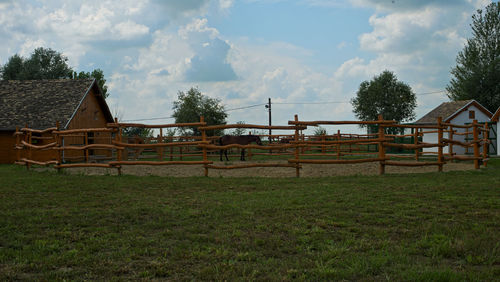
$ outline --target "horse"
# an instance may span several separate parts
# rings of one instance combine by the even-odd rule
[[[238,136],[226,135],[220,137],[218,141],[220,146],[226,146],[224,145],[234,144],[247,145],[253,142],[260,146],[262,143],[260,137],[258,136],[253,135],[249,134],[250,135],[242,135]],[[221,150],[220,151],[220,161],[222,161],[222,155],[223,151],[224,151],[225,155],[227,161],[229,161],[227,154],[227,149],[225,150]],[[245,149],[242,149],[240,159],[241,161],[245,161]]]

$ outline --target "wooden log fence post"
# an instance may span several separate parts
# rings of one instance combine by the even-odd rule
[[[480,156],[479,143],[479,136],[478,138],[479,126],[477,120],[473,120],[473,142],[474,158],[474,165],[475,169],[479,169],[480,168],[480,164],[479,160]]]
[[[62,138],[60,134],[55,134],[56,147],[55,147],[57,150],[56,155],[57,153],[57,172],[60,173],[61,171],[60,165],[62,164],[62,150],[60,150],[58,149],[62,147],[61,141],[61,137]],[[61,130],[60,129],[60,122],[58,121],[57,120],[56,125],[57,131]]]
[[[89,161],[89,152],[87,148],[85,148],[84,152],[85,162],[88,163]],[[88,146],[89,142],[88,144],[88,132],[85,132],[84,135],[84,145],[85,147]]]
[[[438,133],[438,171],[441,172],[442,172],[443,168],[443,132],[442,121],[442,117],[438,117],[437,119]]]
[[[340,159],[341,155],[341,144],[339,144],[341,143],[337,144],[336,148],[337,154],[337,159]],[[340,129],[339,131],[338,129],[337,134],[337,140],[340,141],[341,139]]]
[[[454,153],[453,147],[453,143],[449,143],[449,153],[451,161],[452,162],[454,161],[453,157]],[[453,140],[454,136],[454,132],[455,132],[452,126],[449,126],[449,139],[452,140]]]
[[[300,172],[299,153],[299,149],[300,151],[299,142],[299,131],[297,123],[296,125],[294,139],[296,143],[296,145],[294,153],[296,164],[295,162],[296,173],[296,177],[300,177]],[[294,117],[295,122],[298,122],[298,116],[297,113]]]
[[[173,159],[173,154],[174,148],[172,145],[170,148],[170,156],[169,160],[172,161]],[[170,137],[169,138],[169,142],[173,142],[174,141],[174,137],[172,136]]]
[[[203,161],[207,162],[208,160],[207,153],[207,149],[204,145],[202,149],[203,155]],[[206,132],[203,128],[201,131],[202,139],[202,141],[205,145],[205,141],[207,141]],[[207,177],[208,177],[208,166],[206,163],[202,166],[204,166],[204,176]],[[200,119],[200,123],[204,123],[204,116],[201,116]]]
[[[118,126],[115,138],[116,141],[120,143],[122,142],[122,130],[121,126]],[[117,149],[117,161],[120,162],[122,161],[122,156],[125,151],[128,155],[128,151],[125,147],[124,149]],[[117,165],[118,175],[121,175],[122,173],[121,169],[121,165]],[[118,120],[119,119],[115,118],[115,123],[118,124]]]
[[[164,142],[163,141],[163,131],[161,127],[160,130],[160,134],[159,134],[157,142],[160,143]],[[163,157],[163,153],[164,149],[162,148],[158,148],[159,153],[158,153],[160,161],[163,161],[164,155]]]
[[[379,147],[378,157],[381,159],[379,163],[379,175],[381,175],[385,174],[385,152],[384,141],[380,141],[378,145]],[[378,129],[378,138],[382,140],[385,138],[385,129],[381,121],[383,121],[383,117],[382,115],[378,115],[378,122],[379,120]]]
[[[325,154],[325,147],[326,147],[324,143],[326,141],[326,137],[325,134],[322,134],[321,137],[321,141],[323,142],[321,146],[321,154]]]
[[[26,142],[29,144],[33,143],[32,142],[32,132],[30,131],[29,130],[26,136]],[[30,147],[28,147],[28,150],[27,159],[32,160],[32,148]],[[31,165],[28,161],[26,164],[26,168],[29,170],[31,166]],[[25,128],[28,128],[28,124],[27,125],[26,123]]]
[[[483,163],[486,168],[487,166],[487,162],[489,150],[489,127],[487,121],[484,125],[483,132]]]
[[[19,128],[20,127],[16,126],[16,161],[18,161],[19,162],[21,158],[21,141],[20,143],[21,137],[19,133]]]
[[[414,137],[414,145],[418,145],[419,139],[419,128],[415,128]],[[418,163],[419,159],[419,153],[420,153],[418,148],[416,149],[415,150],[415,159]]]

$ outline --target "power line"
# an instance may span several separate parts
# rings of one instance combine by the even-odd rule
[[[305,105],[326,104],[347,104],[351,102],[349,101],[326,101],[324,102],[274,102],[271,104],[282,105]],[[162,117],[146,118],[130,120],[123,120],[123,122],[144,121],[154,120],[171,119],[175,117],[171,116],[169,117]],[[246,106],[235,108],[233,108],[225,110],[226,112],[247,109],[257,107],[265,105],[268,105],[268,103],[260,103],[262,104],[257,104]],[[447,92],[446,90],[441,90],[437,91],[429,92],[415,94],[416,96],[420,96],[436,94]]]
[[[284,105],[289,104],[301,104],[305,105],[306,104],[332,104],[347,103],[351,103],[347,101],[334,101],[330,102],[326,101],[328,102],[273,102],[273,104],[280,104]]]
[[[242,107],[230,109],[225,110],[227,113],[227,111],[231,111],[245,109],[255,107],[266,105],[268,103],[263,103],[261,104],[252,105],[248,106]]]
[[[415,94],[418,96],[427,95],[436,94],[440,93],[447,92],[446,90],[439,90],[441,91],[437,91],[424,93]]]

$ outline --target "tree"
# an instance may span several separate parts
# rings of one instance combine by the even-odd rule
[[[315,129],[313,135],[316,136],[320,136],[327,135],[327,130],[324,128],[320,126],[316,128]]]
[[[394,120],[397,122],[403,122],[415,119],[416,97],[410,86],[402,82],[398,81],[396,76],[391,72],[386,70],[378,76],[376,76],[370,81],[365,81],[361,83],[357,92],[357,96],[350,101],[354,108],[353,110],[357,118],[363,121],[370,121],[377,120],[380,113],[385,120]],[[376,132],[377,128],[374,126],[369,126],[369,132]],[[396,133],[401,130],[394,129],[388,129],[388,133]],[[361,126],[366,128],[366,125]]]
[[[132,127],[128,127],[123,129],[123,136],[130,137],[138,136],[142,138],[146,138],[154,136],[153,135],[153,129],[149,128]]]
[[[49,48],[38,47],[27,60],[16,54],[9,59],[5,66],[2,67],[2,79],[7,80],[22,80],[51,79],[72,78],[72,69],[67,64],[68,59],[60,53]]]
[[[104,84],[106,83],[106,79],[104,78],[104,74],[102,70],[98,68],[98,69],[93,70],[90,74],[90,72],[83,72],[83,71],[79,73],[74,72],[73,77],[73,78],[78,79],[86,79],[93,78],[97,80],[97,82],[101,89],[104,97],[105,98],[109,97],[109,93],[107,93],[108,87]]]
[[[0,74],[2,79],[5,80],[22,80],[21,75],[23,71],[23,69],[24,59],[20,56],[17,54],[13,55],[15,56],[10,57],[8,61],[4,66],[0,68]]]
[[[485,9],[484,15],[482,10],[477,10],[477,13],[472,16],[472,38],[468,39],[464,49],[460,51],[456,59],[457,65],[450,71],[453,77],[446,89],[449,92],[448,97],[453,100],[461,100],[474,99],[491,111],[493,112],[500,107],[500,86],[499,82],[500,74],[500,3],[491,2]]]
[[[100,69],[96,69],[91,72],[84,72],[76,73],[67,64],[68,59],[60,53],[49,48],[38,47],[27,59],[22,57],[17,54],[9,58],[8,62],[2,67],[0,67],[0,78],[4,80],[27,80],[50,79],[63,79],[67,78],[80,79],[84,79],[95,78],[103,93],[104,98],[108,97],[106,82],[103,71]]]
[[[235,128],[231,133],[231,135],[236,136],[238,136],[245,135],[246,129],[247,128]],[[236,123],[236,124],[243,125],[246,123],[243,121],[239,121],[237,122]]]
[[[199,122],[202,115],[206,123],[210,125],[226,124],[227,113],[225,111],[224,106],[220,104],[220,100],[208,97],[204,95],[196,88],[192,88],[186,93],[179,91],[178,94],[178,100],[173,103],[173,115],[176,123],[186,123]],[[196,127],[192,127],[184,132],[198,136],[202,134]],[[209,136],[222,134],[223,130],[215,130],[215,131],[206,132]]]

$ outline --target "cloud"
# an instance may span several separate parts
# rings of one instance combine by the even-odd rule
[[[148,27],[128,20],[129,21],[121,22],[113,26],[111,30],[112,34],[116,34],[118,39],[130,39],[145,35],[149,33],[149,29]]]
[[[230,64],[226,60],[230,46],[225,42],[220,39],[216,38],[202,45],[202,48],[196,48],[198,52],[194,57],[190,59],[190,66],[186,73],[186,77],[187,81],[195,82],[198,81],[204,82],[209,81],[225,81],[238,79]]]

